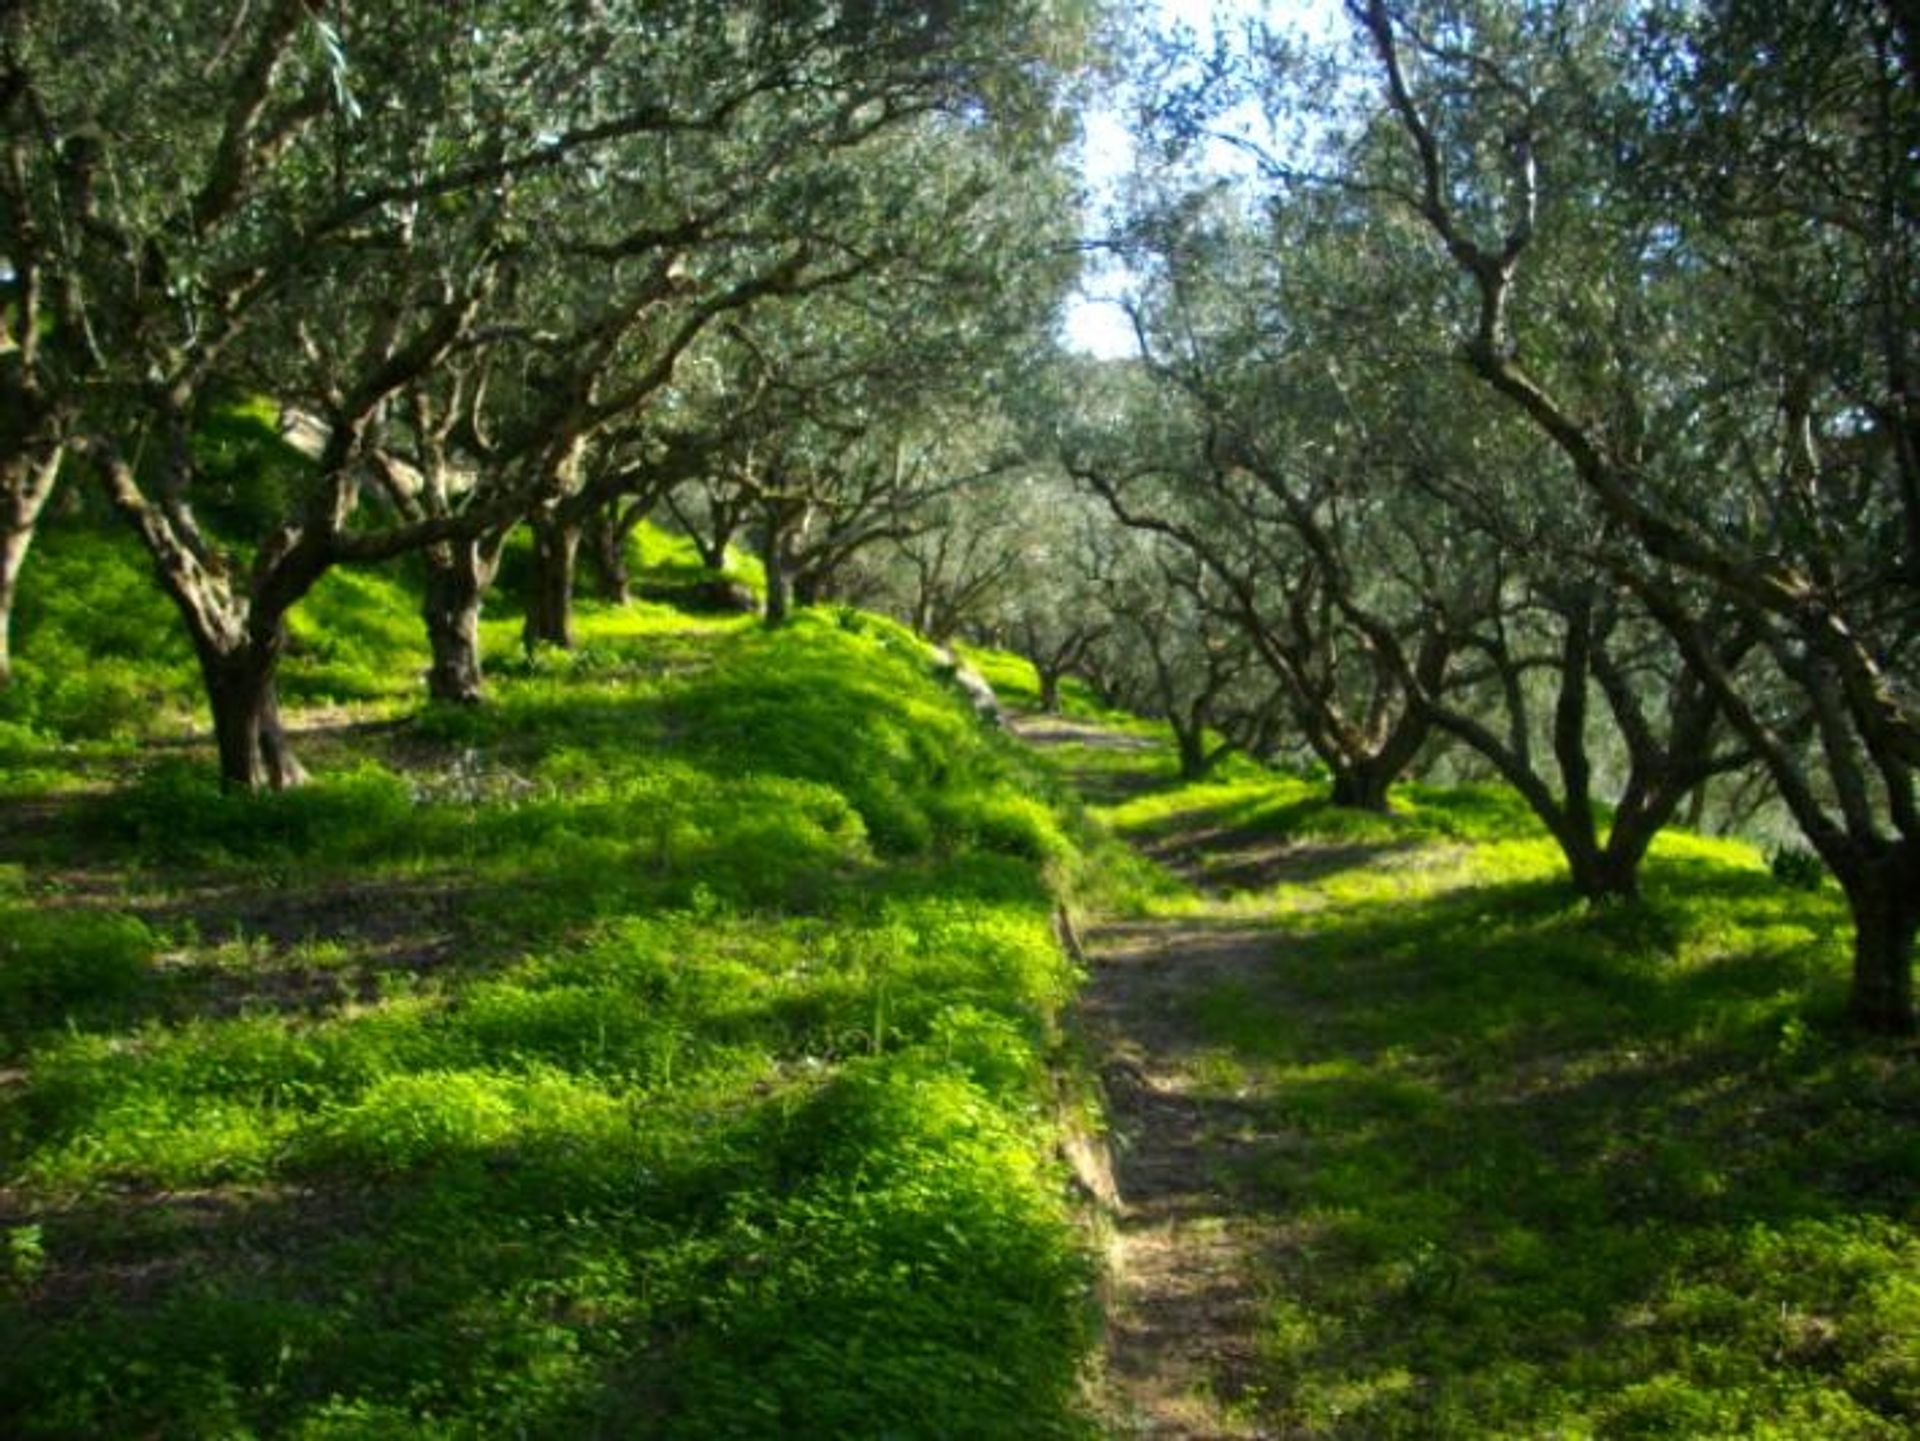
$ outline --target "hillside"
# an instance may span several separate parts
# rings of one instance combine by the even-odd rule
[[[1062,1441],[1920,1438],[1920,0],[1732,2],[1009,0],[970,4],[59,2],[0,6],[0,1439],[426,1437]]]
[[[1896,1438],[1920,1426],[1920,1086],[1910,1045],[1865,1046],[1845,1028],[1846,915],[1835,889],[1785,885],[1749,845],[1671,832],[1655,845],[1640,903],[1594,906],[1571,899],[1558,849],[1515,796],[1497,787],[1401,787],[1386,818],[1331,808],[1319,783],[1229,764],[1214,782],[1181,783],[1170,746],[1084,706],[1078,719],[1024,725],[1093,803],[1094,816],[1172,872],[1085,933],[1090,975],[1079,1008],[1107,1097],[1118,1195],[1107,1369],[1115,1434],[1160,1436]]]
[[[0,1429],[11,1435],[1080,1435],[1079,1376],[1091,1332],[1091,1265],[1066,1199],[1049,1062],[1074,976],[1052,939],[1050,874],[1073,856],[1027,760],[980,724],[907,633],[868,616],[808,615],[780,634],[643,605],[589,614],[581,651],[498,668],[487,707],[418,711],[407,591],[380,577],[338,576],[314,600],[330,642],[295,654],[289,688],[314,784],[287,794],[221,796],[204,738],[183,735],[184,656],[114,648],[111,608],[87,606],[85,584],[124,581],[118,544],[75,535],[48,544],[22,639],[24,678],[8,738],[3,837],[4,1216],[10,1271],[0,1312]]]
[[[492,695],[483,707],[422,707],[415,597],[407,574],[336,573],[297,614],[285,690],[312,785],[283,793],[221,795],[186,664],[124,543],[79,525],[53,530],[22,606],[21,683],[6,695],[0,837],[1,1430],[11,1435],[976,1437],[1129,1435],[1898,1437],[1920,1420],[1920,1096],[1910,1047],[1844,1032],[1845,912],[1832,890],[1784,884],[1749,847],[1674,833],[1656,847],[1638,905],[1574,904],[1539,824],[1499,787],[1401,787],[1389,817],[1333,809],[1321,783],[1233,760],[1189,783],[1161,727],[1103,709],[1070,683],[1068,719],[1023,718],[1025,745],[982,724],[921,641],[853,609],[805,611],[783,631],[651,605],[583,606],[580,650],[513,660],[512,596],[486,628]],[[972,656],[1018,711],[1037,701],[1029,666],[988,652]],[[670,575],[689,562],[667,537],[643,531],[635,566]],[[1080,916],[1086,966],[1062,954],[1054,917],[1064,895]]]

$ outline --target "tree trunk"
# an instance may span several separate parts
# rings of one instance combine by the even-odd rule
[[[761,548],[765,580],[764,623],[768,629],[778,628],[789,619],[794,603],[792,577],[786,554],[785,535],[781,529],[768,525]]]
[[[1399,767],[1381,764],[1377,756],[1344,766],[1334,771],[1331,804],[1343,808],[1385,814],[1391,811],[1388,796],[1389,789],[1398,775]]]
[[[586,535],[597,591],[601,599],[616,605],[625,605],[631,600],[631,576],[627,563],[625,543],[626,531],[614,513],[603,510],[594,514],[587,523]]]
[[[423,614],[430,642],[432,661],[428,676],[428,693],[433,700],[470,705],[482,700],[483,674],[478,626],[484,595],[495,568],[487,555],[488,541],[464,539],[430,547],[425,553],[426,575],[423,599]]]
[[[531,523],[534,538],[533,561],[522,640],[530,652],[542,644],[570,650],[574,644],[571,621],[575,570],[581,533],[578,523],[556,516],[536,517]]]
[[[61,462],[61,450],[20,453],[8,458],[3,491],[5,510],[0,512],[0,690],[11,684],[11,618],[17,591],[18,579],[34,537],[36,525],[53,490]]]
[[[0,689],[6,688],[12,681],[10,638],[11,617],[16,594],[18,578],[33,537],[33,531],[29,526],[16,529],[9,528],[0,538]]]
[[[285,789],[301,784],[308,777],[290,750],[277,703],[277,669],[286,646],[285,616],[325,573],[332,559],[326,541],[288,529],[279,532],[257,556],[246,594],[238,592],[228,567],[212,561],[195,528],[163,514],[142,495],[127,458],[107,445],[94,450],[104,461],[102,476],[110,502],[143,540],[161,585],[176,605],[195,648],[212,715],[223,787],[230,790]]]
[[[1876,1034],[1911,1035],[1916,1030],[1913,989],[1913,946],[1920,923],[1920,892],[1912,883],[1912,865],[1906,863],[1911,848],[1901,842],[1890,854],[1849,868],[1840,877],[1849,905],[1854,926],[1854,959],[1849,1009],[1852,1021],[1862,1029]]]
[[[1645,858],[1653,842],[1668,825],[1684,800],[1693,793],[1669,784],[1657,787],[1637,804],[1623,804],[1616,812],[1609,831],[1603,858],[1603,897],[1633,899],[1638,897],[1638,881]]]
[[[1192,781],[1204,778],[1212,768],[1212,759],[1206,752],[1204,729],[1197,727],[1189,728],[1174,722],[1172,727],[1175,733],[1179,762],[1180,779]]]
[[[1639,870],[1645,847],[1617,849],[1613,846],[1568,847],[1563,841],[1562,848],[1568,864],[1572,887],[1578,896],[1587,901],[1602,903],[1637,899]]]
[[[1388,791],[1414,761],[1434,727],[1427,712],[1410,705],[1399,716],[1386,735],[1370,752],[1327,744],[1315,744],[1315,752],[1333,773],[1331,801],[1336,806],[1381,814],[1391,813]]]
[[[1689,829],[1697,833],[1702,831],[1708,799],[1708,780],[1701,780],[1689,794],[1686,804],[1686,811],[1683,824]]]
[[[221,652],[205,639],[195,638],[212,713],[223,788],[230,790],[288,789],[304,782],[308,776],[290,750],[281,720],[277,700],[277,669],[284,642],[277,622],[273,639],[265,645],[248,644],[233,652]]]
[[[1039,683],[1039,696],[1041,712],[1050,715],[1059,714],[1061,707],[1061,685],[1063,677],[1058,671],[1048,668],[1036,667]]]

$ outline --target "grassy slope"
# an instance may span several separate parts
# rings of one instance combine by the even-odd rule
[[[92,542],[54,537],[43,553],[22,663],[43,665],[13,697],[0,874],[0,1227],[9,1246],[0,1294],[0,1431],[10,1435],[1046,1436],[1079,1434],[1090,1273],[1053,1156],[1048,1058],[1071,977],[1051,938],[1048,874],[1071,850],[1012,747],[983,732],[907,636],[882,622],[806,620],[778,638],[646,607],[586,614],[581,654],[497,667],[493,706],[405,719],[420,657],[401,591],[380,577],[338,576],[314,601],[288,693],[356,700],[380,725],[309,731],[301,750],[323,779],[295,795],[221,799],[203,751],[175,739],[193,692],[178,655],[94,645],[91,627],[149,602],[130,586],[121,613],[96,588],[136,576]],[[57,698],[88,685],[115,701]]]
[[[1164,879],[1123,899],[1144,914],[1272,928],[1273,962],[1258,982],[1191,997],[1211,1047],[1195,1061],[1219,1096],[1261,1114],[1257,1132],[1277,1138],[1223,1181],[1263,1236],[1261,1372],[1245,1408],[1281,1434],[1337,1437],[1886,1437],[1920,1431],[1920,1081],[1912,1049],[1863,1046],[1840,1033],[1846,921],[1837,897],[1782,888],[1749,847],[1676,834],[1662,839],[1648,868],[1645,905],[1597,912],[1568,903],[1555,850],[1512,797],[1496,789],[1401,790],[1397,819],[1359,817],[1326,808],[1317,785],[1272,776],[1181,787],[1164,751],[1064,753],[1061,760],[1117,800],[1099,813],[1123,835],[1189,863],[1205,891]]]
[[[333,577],[299,617],[289,696],[341,702],[302,746],[326,778],[305,794],[222,803],[184,732],[195,706],[184,650],[130,552],[72,533],[37,552],[21,617],[22,686],[0,703],[0,1159],[8,1276],[0,1302],[0,1431],[31,1435],[1071,1435],[1088,1279],[1051,1160],[1045,1062],[1070,980],[1049,940],[1047,879],[1075,860],[1021,762],[978,732],[890,627],[813,620],[780,639],[648,608],[586,614],[580,655],[496,664],[495,706],[410,720],[423,653],[403,589],[377,575]],[[1911,1053],[1857,1048],[1837,1035],[1844,920],[1832,897],[1782,890],[1744,849],[1674,837],[1655,856],[1646,908],[1591,914],[1563,903],[1551,849],[1498,791],[1406,792],[1397,822],[1338,816],[1301,783],[1231,771],[1215,786],[1179,787],[1164,749],[1087,755],[1114,826],[1150,844],[1210,831],[1212,896],[1136,866],[1108,879],[1111,904],[1274,927],[1273,970],[1254,991],[1196,996],[1219,1088],[1265,1107],[1286,1141],[1232,1179],[1284,1234],[1268,1259],[1260,1412],[1302,1435],[1894,1437],[1920,1424],[1920,1090]],[[1016,701],[1031,679],[1005,658],[981,658]],[[495,657],[511,651],[512,618],[488,622]]]

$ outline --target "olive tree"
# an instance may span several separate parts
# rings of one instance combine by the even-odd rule
[[[1228,607],[1283,694],[1293,728],[1329,774],[1336,805],[1385,810],[1389,788],[1420,753],[1431,731],[1430,717],[1416,704],[1404,660],[1411,657],[1412,684],[1438,686],[1452,652],[1453,628],[1408,575],[1444,559],[1422,541],[1423,514],[1381,485],[1356,484],[1355,457],[1293,402],[1265,368],[1271,352],[1270,256],[1242,218],[1216,196],[1180,197],[1139,225],[1153,269],[1135,317],[1144,357],[1068,381],[1081,398],[1063,442],[1068,469],[1106,501],[1121,522],[1179,543],[1211,574],[1218,605]]]
[[[1912,944],[1920,922],[1920,830],[1913,568],[1920,553],[1920,463],[1911,352],[1920,292],[1920,189],[1911,161],[1920,133],[1910,30],[1897,7],[1803,4],[1557,10],[1348,0],[1380,85],[1381,109],[1355,151],[1355,167],[1376,195],[1423,223],[1460,283],[1459,354],[1482,386],[1560,451],[1568,483],[1618,528],[1607,573],[1668,630],[1846,893],[1855,926],[1852,1016],[1870,1030],[1913,1029]],[[1730,666],[1718,646],[1727,611],[1753,636],[1752,664]],[[1803,716],[1814,744],[1794,739]]]
[[[39,435],[72,441],[146,546],[196,645],[229,785],[285,785],[300,777],[280,729],[273,687],[288,611],[332,565],[466,543],[523,513],[561,542],[593,446],[659,394],[681,354],[717,315],[861,266],[823,220],[861,212],[862,181],[842,158],[921,116],[1049,112],[1057,63],[1070,59],[1074,15],[1052,7],[984,6],[930,16],[916,7],[804,5],[752,13],[708,3],[611,4],[539,12],[502,1],[449,9],[180,0],[139,7],[83,1],[8,7],[6,119],[12,161],[4,246],[31,295],[56,296],[44,326],[63,363],[44,367]],[[272,393],[315,415],[324,438],[301,492],[263,535],[218,536],[195,517],[195,424],[216,396]],[[430,436],[405,436],[412,392],[451,401],[446,370],[491,355],[529,380],[484,430],[504,454],[454,459],[479,479],[458,504],[376,508],[365,503],[383,448],[426,450]]]

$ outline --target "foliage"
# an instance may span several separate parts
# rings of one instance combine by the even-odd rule
[[[752,15],[708,2],[547,10],[511,2],[322,15],[300,0],[277,0],[221,20],[189,3],[128,7],[84,1],[7,20],[0,118],[14,161],[0,181],[0,242],[13,284],[5,391],[23,417],[0,434],[0,476],[11,513],[0,599],[2,628],[25,544],[62,462],[95,478],[147,549],[194,646],[230,786],[288,788],[306,777],[278,721],[277,686],[286,613],[335,567],[417,554],[428,570],[433,694],[470,702],[480,691],[472,624],[498,542],[517,523],[533,527],[540,582],[527,612],[527,641],[568,645],[572,556],[589,520],[613,534],[732,436],[740,416],[721,401],[694,425],[680,364],[721,323],[757,326],[829,291],[849,325],[885,310],[910,326],[871,322],[882,344],[1001,331],[996,292],[1031,271],[1036,305],[1007,308],[1029,332],[1066,280],[1065,251],[1030,244],[1034,227],[1064,215],[1065,94],[1086,53],[1091,14],[1083,4],[981,4],[942,11],[806,3]],[[824,330],[801,314],[796,366]],[[286,409],[288,440],[269,428],[262,395]],[[112,124],[99,123],[99,94],[119,97]],[[923,299],[937,292],[955,301],[936,321]]]
[[[1920,189],[1906,157],[1920,134],[1919,34],[1899,5],[1524,5],[1505,0],[1349,0],[1347,33],[1310,39],[1258,18],[1203,40],[1179,29],[1136,47],[1138,166],[1113,238],[1134,268],[1126,297],[1141,353],[1124,361],[1066,363],[1052,423],[1066,465],[1131,525],[1183,546],[1210,577],[1201,619],[1233,621],[1280,685],[1280,708],[1350,803],[1375,806],[1443,731],[1520,791],[1564,849],[1573,888],[1591,899],[1631,896],[1652,836],[1709,792],[1737,820],[1787,812],[1847,898],[1855,927],[1853,1018],[1864,1031],[1911,1033],[1920,869],[1912,567],[1920,537],[1920,452],[1910,403]],[[1190,685],[1215,672],[1218,652],[1191,618]]]
[[[297,504],[301,486],[310,479],[314,461],[281,436],[279,406],[269,398],[256,397],[209,404],[194,430],[192,441],[202,487],[198,508],[212,531],[230,543],[244,544],[271,532],[274,522]]]
[[[189,646],[174,626],[138,547],[125,536],[105,534],[83,520],[47,526],[23,580],[14,622],[17,651],[14,683],[0,694],[0,716],[71,739],[104,739],[141,733],[192,705],[195,697]]]
[[[15,683],[0,694],[0,717],[71,740],[121,740],[179,731],[202,705],[190,648],[172,620],[138,545],[118,531],[105,531],[85,515],[43,527],[32,566],[23,578],[15,623],[18,648]],[[290,615],[286,690],[295,700],[369,702],[411,695],[427,657],[409,588],[389,571],[345,570],[330,573]]]
[[[1825,869],[1818,856],[1803,847],[1780,846],[1769,855],[1769,868],[1775,878],[1783,885],[1803,890],[1819,890],[1826,877]]]

